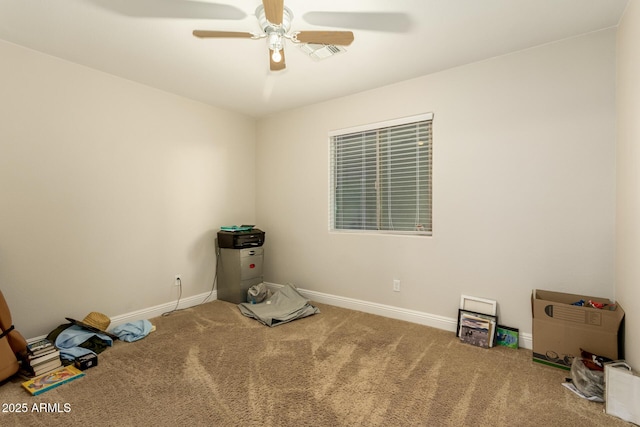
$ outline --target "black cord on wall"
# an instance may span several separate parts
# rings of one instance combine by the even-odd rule
[[[214,278],[212,284],[211,290],[209,294],[205,297],[203,301],[196,305],[201,305],[205,303],[210,298],[214,291],[216,287],[218,272],[219,260],[220,256],[219,249],[216,244],[216,258]],[[182,283],[180,278],[176,278],[179,284],[179,296],[174,309],[166,312],[162,313],[162,316],[167,316],[173,313],[182,309],[178,310],[179,303],[181,299],[182,293]]]

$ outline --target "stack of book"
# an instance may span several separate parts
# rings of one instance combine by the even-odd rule
[[[27,343],[27,355],[22,359],[21,366],[21,374],[29,378],[38,376],[54,370],[62,366],[62,362],[60,356],[60,352],[51,341],[44,339],[43,339]]]

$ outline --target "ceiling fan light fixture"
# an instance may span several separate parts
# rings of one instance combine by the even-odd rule
[[[277,63],[278,63],[282,60],[282,56],[279,49],[274,49],[272,55],[272,60]]]
[[[267,42],[269,48],[272,52],[272,60],[278,64],[282,59],[281,51],[283,48],[283,35],[278,32],[273,32],[269,33]]]

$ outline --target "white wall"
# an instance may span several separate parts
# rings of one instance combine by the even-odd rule
[[[617,43],[617,111],[618,119],[617,174],[617,232],[616,281],[615,294],[625,311],[626,334],[625,341],[627,360],[636,370],[640,368],[640,290],[640,119],[640,1],[631,0],[619,27]]]
[[[257,130],[252,119],[190,101],[0,41],[0,226],[0,287],[9,301],[15,322],[27,337],[46,333],[69,317],[81,318],[93,309],[113,316],[176,300],[173,275],[183,274],[186,297],[208,291],[214,274],[214,234],[220,225],[251,221],[267,231],[264,280],[277,283],[291,282],[305,289],[454,318],[461,292],[499,300],[501,322],[531,332],[529,296],[533,287],[613,297],[615,193],[615,33],[612,29],[493,59],[262,119]],[[328,233],[328,130],[434,111],[434,237],[424,238]],[[617,286],[617,296],[638,300],[629,287]],[[258,166],[254,177],[249,166],[237,173],[237,158]],[[400,294],[390,290],[393,278],[403,281]],[[631,36],[617,41],[631,45]],[[637,273],[627,265],[629,276]]]
[[[173,285],[175,273],[183,274],[183,298],[207,292],[213,283],[215,233],[220,225],[255,221],[255,177],[252,172],[255,149],[255,120],[217,109],[0,41],[0,262],[0,287],[8,301],[17,327],[27,338],[47,333],[70,317],[81,319],[91,311],[100,311],[112,317],[176,300],[179,292]],[[246,163],[242,174],[238,173],[237,158]]]
[[[615,28],[438,73],[382,88],[265,118],[258,123],[257,169],[257,221],[268,232],[265,253],[265,281],[280,283],[291,282],[304,289],[454,318],[461,293],[499,300],[500,322],[531,333],[530,293],[534,287],[613,298],[615,193]],[[328,233],[328,131],[416,114],[434,112],[434,232],[432,238]],[[401,279],[401,293],[392,292],[392,279]]]

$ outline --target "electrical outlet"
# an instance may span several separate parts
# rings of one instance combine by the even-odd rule
[[[182,275],[179,274],[175,275],[175,279],[174,284],[176,286],[181,286],[181,276]]]
[[[394,279],[393,282],[393,291],[396,292],[400,292],[400,280],[396,279]]]

